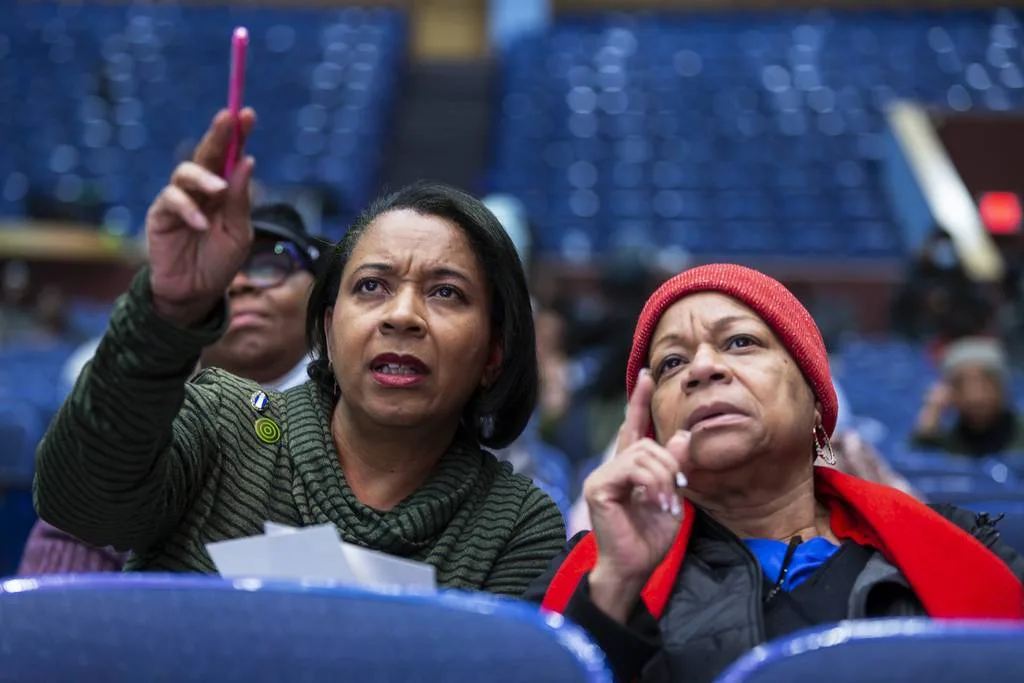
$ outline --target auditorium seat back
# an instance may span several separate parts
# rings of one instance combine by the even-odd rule
[[[866,683],[874,681],[889,683],[964,683],[968,681],[984,681],[988,683],[1018,683],[1024,679],[1024,627],[994,622],[938,622],[920,619],[889,619],[846,622],[826,628],[805,631],[755,649],[742,658],[719,677],[716,683],[819,683],[823,680],[833,683]]]
[[[443,592],[437,596],[375,593],[334,587],[170,575],[95,575],[9,580],[0,585],[0,682],[36,683],[83,680],[111,683],[299,683],[335,683],[346,680],[368,683],[464,683],[470,681],[552,683],[611,683],[600,652],[577,628],[529,606],[484,595]]]

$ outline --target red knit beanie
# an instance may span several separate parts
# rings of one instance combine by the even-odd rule
[[[745,304],[758,314],[773,331],[800,368],[821,405],[823,427],[830,437],[837,422],[838,402],[831,378],[828,357],[820,331],[810,314],[789,290],[778,281],[753,269],[731,264],[710,264],[686,270],[665,282],[648,300],[639,318],[627,368],[627,395],[631,396],[640,372],[648,363],[649,347],[660,318],[669,307],[687,295],[703,292],[715,292],[727,295]]]

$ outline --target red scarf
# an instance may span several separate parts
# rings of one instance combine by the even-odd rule
[[[925,505],[892,488],[868,482],[831,469],[819,467],[815,471],[816,498],[830,509],[832,532],[841,540],[850,540],[878,551],[903,574],[930,617],[949,619],[997,619],[1024,620],[1024,586],[1001,560],[970,535]],[[654,571],[641,593],[641,599],[655,618],[661,618],[684,559],[695,516],[693,504],[685,500],[683,524],[665,558]],[[599,551],[593,533],[588,533],[572,550],[549,585],[542,607],[560,613],[564,610],[580,581],[595,565]]]

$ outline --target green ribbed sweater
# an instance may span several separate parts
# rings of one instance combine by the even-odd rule
[[[382,512],[363,505],[347,486],[330,432],[331,401],[310,382],[282,393],[268,391],[269,407],[260,414],[248,402],[258,385],[212,368],[187,381],[203,347],[217,340],[226,319],[223,308],[199,329],[179,329],[158,316],[151,305],[147,269],[142,270],[116,306],[107,333],[38,448],[34,495],[39,517],[90,544],[133,550],[128,570],[215,572],[205,543],[260,534],[265,520],[295,526],[333,523],[346,541],[434,565],[439,585],[519,596],[566,542],[561,514],[549,497],[474,442],[458,436],[425,485],[392,510]],[[271,445],[257,438],[254,423],[260,417],[271,417],[281,428],[281,440]]]

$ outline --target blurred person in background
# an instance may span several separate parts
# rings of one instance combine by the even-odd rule
[[[36,327],[35,319],[29,298],[30,275],[28,266],[22,261],[9,261],[3,265],[0,283],[0,343],[10,344],[32,336]]]
[[[541,390],[539,407],[542,432],[546,431],[544,426],[558,421],[569,408],[572,400],[571,391],[570,362],[566,354],[565,343],[565,321],[557,311],[549,308],[537,308],[534,315],[537,338],[537,352],[541,375]]]
[[[648,297],[661,283],[664,278],[661,271],[651,266],[647,258],[637,254],[626,254],[613,262],[606,272],[603,287],[609,306],[608,314],[595,336],[603,340],[600,346],[600,360],[593,380],[582,393],[587,403],[587,420],[589,457],[582,470],[587,473],[613,457],[620,424],[628,401],[622,378],[622,369],[627,364],[632,346],[636,321]],[[569,536],[591,528],[589,510],[581,492],[573,504],[567,519]]]
[[[1003,345],[1012,364],[1016,367],[1024,366],[1024,335],[1019,334],[1024,327],[1024,235],[1019,234],[1011,236],[1006,236],[998,242],[1003,256],[1004,266],[1004,274],[1000,289],[1001,297],[997,313],[998,329]]]
[[[59,286],[52,284],[42,285],[33,298],[31,294],[29,269],[25,262],[11,261],[4,265],[0,309],[0,344],[50,344],[56,342],[81,343],[86,336],[71,321],[65,294]]]
[[[55,285],[46,285],[39,292],[36,298],[35,310],[37,323],[42,337],[51,340],[72,343],[82,343],[87,339],[88,335],[74,324],[71,318],[67,300],[63,290]]]
[[[227,298],[232,317],[228,329],[216,343],[203,350],[200,366],[221,368],[270,388],[282,391],[305,381],[308,361],[304,327],[308,300],[322,251],[330,245],[309,233],[301,216],[291,205],[276,203],[255,208],[252,213],[254,239],[249,258],[227,288]],[[66,361],[61,378],[70,390],[85,364],[93,357],[100,340],[94,339],[81,347]]]
[[[571,465],[564,453],[543,439],[544,427],[552,421],[557,421],[569,407],[568,361],[564,353],[564,323],[556,312],[542,307],[531,297],[535,330],[536,352],[539,374],[539,392],[537,409],[519,437],[509,446],[493,451],[498,458],[512,465],[514,471],[529,478],[556,501],[563,513],[568,510],[571,480]],[[524,206],[518,198],[504,194],[492,194],[483,198],[482,202],[496,217],[513,243],[528,280],[533,264],[534,242]]]
[[[226,332],[217,342],[203,350],[199,366],[204,368],[217,367],[260,384],[266,389],[283,391],[307,381],[309,360],[305,336],[307,306],[321,254],[329,245],[308,234],[300,214],[288,204],[270,204],[252,210],[253,242],[249,256],[227,290],[227,300],[231,318]],[[91,546],[40,520],[29,535],[18,571],[18,575],[120,571],[128,555],[112,549]],[[65,381],[72,387],[85,364],[94,356],[99,340],[93,340],[77,350],[65,367]]]
[[[564,515],[568,512],[573,479],[572,466],[566,454],[543,438],[545,426],[559,419],[569,407],[570,395],[568,384],[568,361],[561,356],[558,345],[559,323],[555,313],[541,309],[534,309],[539,373],[539,392],[537,409],[520,436],[509,446],[493,451],[498,458],[512,465],[514,471],[529,478],[555,500]]]
[[[310,381],[283,392],[263,391],[258,384],[212,367],[192,377],[202,349],[219,339],[228,321],[224,293],[249,256],[252,244],[249,186],[255,160],[241,157],[230,179],[221,178],[236,125],[245,139],[256,120],[249,108],[235,119],[227,110],[218,113],[192,161],[178,166],[146,215],[149,260],[115,308],[105,337],[38,447],[33,495],[40,518],[90,543],[132,551],[127,570],[215,572],[207,544],[261,534],[266,521],[292,526],[333,524],[345,542],[433,565],[439,586],[519,596],[565,541],[562,516],[551,498],[484,449],[504,447],[518,438],[536,407],[538,378],[533,323],[525,276],[510,240],[492,214],[472,196],[439,184],[414,184],[373,202],[329,254],[311,294],[306,332],[315,358],[309,365]]]
[[[837,398],[838,415],[836,428],[830,440],[831,445],[836,455],[836,464],[823,463],[855,477],[895,488],[921,500],[920,494],[911,486],[910,482],[892,467],[885,456],[863,435],[864,420],[857,416],[839,382],[833,378],[833,384]],[[823,339],[830,358],[830,365],[841,356],[837,343],[845,331],[851,329],[854,324],[852,316],[843,326],[834,328],[830,336],[822,330]],[[823,297],[816,301],[818,310],[826,310],[832,297]],[[818,316],[808,307],[817,322]]]
[[[321,253],[328,246],[308,234],[302,216],[288,204],[272,204],[256,208],[252,213],[254,240],[248,259],[227,290],[230,318],[228,328],[217,343],[205,349],[200,362],[202,367],[215,367],[257,382],[268,388],[282,391],[306,381],[308,359],[304,328],[308,303]]]
[[[824,466],[834,467],[843,472],[864,480],[889,486],[921,500],[920,494],[915,490],[907,479],[893,469],[887,460],[860,432],[857,427],[857,421],[848,400],[839,383],[833,379],[833,384],[837,398],[838,414],[836,428],[830,440],[835,457],[835,464],[823,463]]]
[[[621,380],[621,370],[629,352],[635,320],[647,297],[664,278],[648,253],[625,251],[615,255],[602,271],[599,297],[584,310],[571,311],[566,323],[567,345],[577,358],[575,374],[582,375],[571,385],[573,409],[561,423],[552,424],[546,433],[548,439],[565,450],[576,463],[584,463],[600,456],[614,438],[626,402]]]
[[[545,425],[557,421],[568,408],[570,399],[568,358],[565,353],[565,322],[556,310],[541,305],[530,293],[534,315],[537,354],[541,382],[538,412],[538,426],[542,433],[546,432]],[[513,243],[527,277],[528,284],[532,284],[530,276],[533,266],[535,246],[525,207],[517,197],[505,194],[493,194],[483,198],[482,202],[497,218]]]
[[[1012,452],[1024,452],[1024,421],[1012,403],[1009,390],[1010,370],[1005,352],[998,340],[984,337],[972,337],[958,340],[947,347],[941,362],[942,378],[931,387],[917,417],[910,442],[914,447],[962,455],[981,456]],[[949,427],[944,423],[948,416],[953,420]]]
[[[929,344],[935,353],[941,354],[941,348],[950,341],[966,336],[981,334],[993,324],[994,309],[983,289],[970,279],[959,262],[952,239],[944,232],[938,232],[924,243],[911,264],[904,281],[893,302],[890,314],[892,331],[909,339]]]

